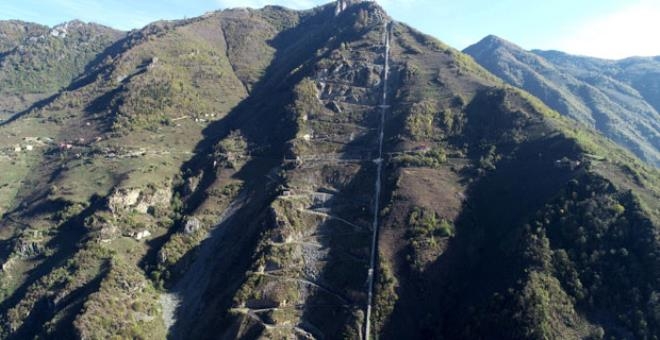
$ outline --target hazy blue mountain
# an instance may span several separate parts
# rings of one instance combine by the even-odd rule
[[[548,106],[597,130],[634,153],[654,166],[660,166],[660,116],[659,112],[660,94],[660,65],[657,58],[632,58],[616,61],[585,57],[575,56],[555,51],[527,51],[498,37],[488,36],[479,42],[463,50],[483,66],[511,85],[522,88],[544,101]]]

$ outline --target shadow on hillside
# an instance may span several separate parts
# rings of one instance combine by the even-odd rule
[[[52,102],[60,96],[60,92],[43,99],[36,102],[26,109],[13,115],[9,118],[3,121],[0,121],[0,127],[5,126],[15,121],[24,116],[30,112],[44,107]]]
[[[8,311],[26,297],[29,291],[29,288],[39,280],[49,274],[55,268],[62,265],[76,253],[79,248],[80,242],[83,241],[87,233],[84,223],[85,219],[93,214],[97,210],[105,205],[106,199],[103,197],[95,196],[90,199],[90,205],[78,214],[59,226],[57,235],[48,242],[45,246],[46,249],[54,249],[54,253],[45,258],[34,268],[27,272],[27,276],[20,286],[9,296],[0,303],[0,314],[7,316]],[[44,298],[41,302],[33,308],[29,318],[21,329],[22,334],[28,334],[32,332],[37,332],[40,330],[34,325],[43,325],[44,322],[50,320],[46,317],[54,313],[52,304]],[[11,336],[18,336],[18,332]]]
[[[356,174],[341,188],[337,182],[333,186],[338,186],[340,191],[330,202],[328,215],[339,217],[363,228],[358,230],[337,219],[328,219],[316,228],[318,234],[325,235],[318,240],[327,254],[318,261],[325,264],[317,278],[305,278],[316,283],[322,288],[312,290],[312,294],[306,300],[302,317],[304,323],[298,326],[320,339],[346,335],[349,338],[361,338],[365,309],[367,302],[367,277],[369,266],[372,234],[371,230],[374,205],[374,185],[376,168],[370,157],[366,157]],[[370,144],[372,150],[377,149],[377,131],[357,139],[345,146],[343,153],[349,153]],[[377,120],[373,118],[373,124],[378,124]],[[334,171],[342,172],[340,168]]]
[[[302,317],[303,323],[299,327],[319,338],[344,338],[357,339],[363,337],[365,312],[368,301],[368,274],[370,266],[373,215],[375,207],[375,200],[386,201],[382,198],[392,195],[386,184],[386,168],[382,169],[382,188],[379,197],[375,197],[376,164],[372,161],[377,158],[378,142],[378,129],[381,112],[380,106],[380,86],[373,97],[373,108],[364,121],[360,123],[366,127],[371,127],[370,132],[346,144],[341,150],[342,158],[354,159],[357,154],[363,159],[360,169],[333,199],[328,215],[340,217],[357,225],[363,226],[365,230],[357,231],[340,221],[330,219],[318,228],[321,233],[329,233],[322,246],[329,251],[324,259],[326,263],[318,277],[318,283],[326,289],[317,289],[307,299]],[[396,120],[388,111],[385,118],[385,135],[394,135]],[[398,79],[396,72],[390,72],[389,91],[391,97],[396,90]],[[373,277],[374,287],[378,279],[378,254],[376,254]],[[387,143],[383,147],[383,154],[387,153]],[[379,210],[385,208],[381,203]]]
[[[579,175],[583,170],[579,168],[574,171],[556,166],[555,161],[565,156],[575,160],[577,150],[575,142],[556,136],[524,143],[507,155],[511,157],[498,162],[494,171],[489,172],[469,186],[462,211],[456,221],[456,235],[450,242],[446,251],[421,274],[406,268],[409,277],[399,289],[399,298],[389,321],[384,328],[381,338],[386,339],[406,338],[411,339],[455,339],[470,338],[509,339],[513,335],[507,332],[519,329],[504,317],[493,317],[502,311],[490,310],[493,294],[498,293],[504,295],[507,289],[517,285],[517,280],[523,277],[526,266],[521,255],[523,248],[521,237],[525,224],[573,178]],[[479,163],[479,155],[471,155],[476,167]]]
[[[46,322],[50,320],[59,313],[63,313],[62,318],[56,325],[49,337],[60,339],[73,339],[79,336],[76,331],[73,324],[76,318],[82,311],[86,297],[99,290],[101,283],[109,271],[109,263],[106,261],[102,266],[101,272],[94,278],[88,282],[72,291],[62,298],[54,301],[49,297],[45,296],[36,302],[29,316],[19,328],[7,340],[13,340],[26,339],[45,336],[43,334],[46,330]]]
[[[36,102],[26,109],[13,115],[8,119],[0,122],[0,127],[7,125],[17,120],[31,112],[43,108],[60,97],[63,92],[71,92],[90,84],[97,79],[97,77],[107,70],[107,66],[103,66],[103,61],[108,57],[114,57],[123,51],[123,47],[128,40],[128,36],[124,38],[120,39],[108,47],[85,66],[84,71],[73,80],[70,85],[63,88],[56,93],[42,100]]]
[[[251,158],[234,177],[244,180],[245,186],[240,196],[245,196],[245,203],[235,214],[236,218],[231,218],[214,229],[210,238],[194,251],[196,259],[190,268],[194,268],[199,261],[214,260],[204,266],[203,270],[209,273],[207,277],[202,274],[188,271],[174,286],[173,292],[180,294],[181,303],[176,312],[176,322],[170,331],[169,338],[208,338],[232,332],[232,320],[227,313],[233,298],[246,278],[245,273],[251,266],[261,232],[272,225],[268,213],[269,204],[277,195],[276,189],[278,182],[274,182],[266,176],[276,174],[286,156],[289,141],[296,135],[294,119],[287,106],[292,102],[292,87],[308,74],[312,74],[313,59],[308,59],[331,38],[334,32],[330,27],[334,23],[328,18],[335,17],[331,7],[319,8],[297,26],[279,33],[269,44],[277,50],[274,58],[248,97],[223,118],[210,124],[203,132],[204,139],[196,146],[193,157],[181,167],[181,173],[201,178],[195,191],[186,197],[183,215],[192,214],[207,198],[208,190],[217,180],[216,170],[213,166],[212,152],[214,146],[232,131],[239,129],[253,150]],[[180,282],[195,282],[186,275],[195,275],[206,278],[207,282],[195,283],[203,292],[197,292],[185,287],[180,287]],[[156,261],[159,245],[155,244],[142,262],[143,266]],[[181,222],[166,236],[158,241],[162,246],[181,226]],[[196,301],[195,296],[202,296],[199,307],[187,305]],[[182,185],[177,190],[181,193],[185,192]],[[199,256],[212,253],[213,257]]]

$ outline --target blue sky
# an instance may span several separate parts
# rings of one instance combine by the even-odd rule
[[[559,49],[570,53],[609,58],[620,58],[636,55],[660,55],[660,44],[656,35],[660,30],[660,1],[652,0],[470,0],[379,0],[380,4],[397,20],[405,22],[457,48],[462,49],[489,34],[495,34],[518,44],[527,49]],[[141,27],[157,19],[176,19],[200,15],[207,11],[232,7],[251,7],[258,8],[268,4],[277,4],[296,9],[303,9],[329,2],[328,0],[88,0],[0,0],[0,19],[18,19],[52,25],[73,19],[96,22],[124,30]]]

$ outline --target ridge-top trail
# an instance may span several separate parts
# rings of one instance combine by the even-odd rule
[[[383,41],[385,49],[384,54],[384,65],[382,78],[383,90],[380,108],[380,115],[378,137],[378,157],[374,161],[376,164],[376,174],[374,198],[374,207],[372,225],[372,235],[370,257],[368,273],[368,298],[366,310],[364,340],[370,339],[371,326],[370,323],[373,298],[373,285],[376,262],[378,242],[379,215],[381,186],[382,164],[385,116],[389,107],[387,104],[388,78],[389,67],[390,37],[391,24],[385,20],[383,23]]]

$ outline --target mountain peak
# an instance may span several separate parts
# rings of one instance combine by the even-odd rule
[[[655,87],[642,79],[648,71],[636,71],[629,70],[614,61],[582,56],[576,56],[554,50],[545,51],[539,50],[528,51],[499,37],[489,35],[477,43],[465,49],[464,52],[472,56],[477,62],[509,84],[523,88],[539,98],[558,112],[599,130],[604,134],[651,164],[656,165],[660,163],[660,154],[653,136],[657,136],[657,110],[660,106],[656,92],[650,89]],[[645,61],[632,62],[641,70],[648,66]],[[620,89],[616,95],[612,95],[609,89]],[[647,133],[639,133],[639,131],[654,131]],[[616,129],[608,128],[615,125]],[[576,89],[591,89],[586,91]]]
[[[364,0],[337,0],[336,2],[336,6],[335,15],[338,15],[349,7],[358,3],[364,2]]]
[[[79,20],[72,20],[57,25],[53,27],[50,31],[50,35],[57,37],[61,37],[64,38],[68,34],[68,30],[70,29],[74,29],[79,28],[86,24]]]
[[[508,41],[496,35],[490,34],[483,38],[482,41],[495,42],[503,43]]]
[[[492,34],[485,37],[477,43],[471,46],[480,46],[484,48],[492,49],[500,47],[512,48],[517,49],[521,49],[521,47],[507,40]]]
[[[74,19],[54,26],[49,30],[49,34],[54,37],[65,38],[69,35],[73,33],[83,34],[93,32],[100,33],[119,34],[121,31],[115,29],[110,27],[92,22],[86,22],[76,19]]]

